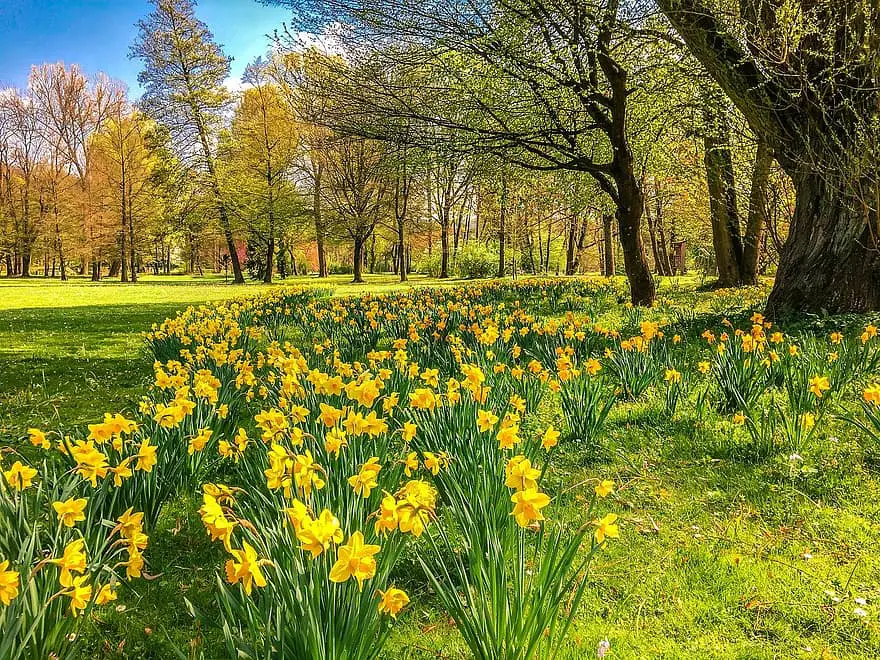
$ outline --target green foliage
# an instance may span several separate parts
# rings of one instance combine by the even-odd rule
[[[464,279],[481,279],[493,276],[498,271],[498,260],[496,252],[479,243],[467,243],[459,250],[455,257],[455,269],[458,276]]]

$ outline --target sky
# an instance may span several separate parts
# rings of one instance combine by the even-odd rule
[[[31,64],[62,61],[68,64],[77,63],[88,74],[103,72],[126,83],[134,99],[142,92],[136,80],[142,63],[128,58],[129,48],[137,33],[135,23],[150,12],[148,0],[0,0],[0,87],[25,87]],[[195,13],[211,30],[216,40],[233,59],[229,87],[237,88],[245,66],[257,56],[264,54],[270,42],[269,35],[290,17],[288,11],[277,7],[268,7],[253,0],[198,0]]]

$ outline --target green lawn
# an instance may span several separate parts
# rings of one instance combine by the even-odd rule
[[[783,455],[764,461],[745,460],[738,451],[742,438],[722,419],[711,414],[700,424],[665,419],[659,395],[643,401],[616,409],[608,429],[611,457],[603,464],[584,467],[574,451],[564,456],[556,485],[581,483],[591,477],[611,478],[622,485],[616,501],[623,521],[621,541],[610,545],[594,565],[591,586],[562,657],[594,658],[599,639],[610,639],[614,658],[880,658],[880,458],[847,427],[835,421],[797,461]],[[0,445],[21,436],[28,426],[69,427],[95,420],[106,410],[123,409],[141,393],[152,367],[142,347],[141,332],[188,305],[258,292],[262,286],[232,287],[217,279],[150,278],[137,285],[0,281]],[[209,543],[197,514],[195,497],[185,497],[169,505],[149,547],[150,572],[158,578],[141,582],[121,594],[119,610],[105,615],[87,631],[87,658],[170,658],[174,647],[186,652],[193,639],[207,647],[207,657],[217,657],[219,633],[212,625],[213,585],[223,550]],[[411,579],[413,603],[394,632],[385,658],[466,658],[456,633],[418,579]],[[350,277],[338,276],[328,282],[337,295],[400,288],[391,276],[371,276],[368,287],[349,285]],[[695,296],[710,309],[712,297],[693,293],[694,281],[665,284],[665,295]],[[183,604],[186,597],[204,616],[203,624],[195,623]],[[578,519],[579,500],[573,497],[565,515]],[[863,598],[866,617],[853,614]],[[286,283],[317,282],[301,278]]]

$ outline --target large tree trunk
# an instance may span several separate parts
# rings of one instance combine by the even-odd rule
[[[875,211],[865,211],[862,202],[842,192],[851,188],[851,182],[832,177],[832,172],[818,173],[806,167],[807,171],[793,178],[796,191],[796,205],[788,237],[784,245],[775,282],[767,303],[768,314],[776,315],[791,310],[822,313],[861,312],[880,309],[880,248],[876,232],[877,216]]]
[[[658,4],[689,48],[748,120],[751,129],[768,143],[781,167],[791,176],[796,192],[794,217],[780,259],[776,280],[767,304],[767,314],[781,314],[784,310],[839,313],[880,309],[880,262],[878,258],[876,194],[867,194],[864,201],[857,198],[859,182],[855,173],[870,156],[860,146],[862,129],[876,117],[877,99],[873,62],[851,47],[850,2],[826,3],[828,8],[813,15],[822,34],[820,48],[814,35],[804,41],[793,61],[799,64],[787,70],[768,65],[763,39],[754,39],[753,51],[747,50],[714,6],[704,0],[658,0]],[[762,16],[744,13],[735,28],[749,35],[775,35]],[[836,72],[845,68],[851,80],[829,74],[829,62]],[[869,9],[860,20],[869,26],[874,18]],[[872,58],[876,49],[869,46],[861,50]],[[768,8],[767,3],[750,3],[756,8]],[[767,16],[774,17],[772,3]]]
[[[747,224],[743,247],[743,257],[742,280],[744,284],[756,284],[758,276],[758,265],[764,227],[767,216],[767,189],[773,157],[765,141],[758,139],[751,180],[751,184]]]

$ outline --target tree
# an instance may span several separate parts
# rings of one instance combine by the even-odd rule
[[[157,156],[153,153],[150,134],[154,129],[149,120],[135,109],[120,106],[118,111],[92,139],[93,143],[95,176],[100,178],[100,189],[104,192],[104,207],[114,219],[117,229],[121,282],[137,282],[138,276],[139,252],[138,247],[147,215],[156,209],[152,207],[150,198],[156,194],[153,184],[153,176],[157,166]]]
[[[0,98],[0,111],[5,117],[4,125],[7,133],[9,162],[6,164],[14,232],[14,245],[19,260],[19,274],[25,278],[30,277],[32,252],[40,231],[40,222],[43,218],[42,205],[37,206],[36,194],[38,170],[45,147],[39,128],[35,107],[24,95],[13,90]]]
[[[262,280],[270,284],[275,268],[276,249],[280,237],[294,216],[298,200],[291,173],[299,153],[299,141],[294,122],[277,86],[269,82],[264,63],[259,59],[247,66],[243,80],[250,86],[243,94],[234,114],[224,161],[224,176],[228,199],[234,200],[239,216],[245,219],[249,234],[262,245]]]
[[[205,24],[195,17],[193,0],[152,0],[154,9],[147,18],[138,22],[138,37],[131,49],[131,56],[143,61],[144,69],[137,78],[145,89],[141,103],[145,112],[169,131],[173,145],[183,159],[193,164],[195,170],[203,174],[213,195],[213,204],[219,218],[233,270],[235,283],[245,283],[234,239],[228,205],[222,191],[216,156],[217,134],[223,119],[222,114],[229,104],[230,96],[224,84],[230,70],[230,58],[224,54]]]
[[[327,227],[322,204],[324,192],[327,154],[330,148],[331,132],[326,126],[330,99],[319,91],[334,83],[329,76],[335,59],[312,47],[304,51],[276,55],[270,62],[267,71],[280,90],[288,105],[291,115],[296,119],[302,150],[297,169],[311,190],[312,212],[318,261],[318,277],[323,278],[328,276],[326,251]]]
[[[59,176],[63,167],[75,173],[81,192],[78,202],[78,214],[89,245],[92,249],[90,256],[93,281],[101,278],[100,232],[92,225],[93,213],[90,187],[92,156],[90,138],[124,104],[124,88],[120,83],[100,74],[90,80],[77,65],[66,66],[60,62],[33,67],[28,80],[28,94],[45,141],[52,146],[54,167]],[[58,220],[58,188],[53,192],[56,224],[56,248],[64,264],[62,234]],[[62,264],[62,277],[65,277],[65,268]]]
[[[694,55],[743,114],[754,132],[791,178],[796,192],[795,211],[767,306],[770,314],[790,310],[843,312],[880,309],[880,254],[877,227],[877,120],[880,113],[880,87],[875,83],[880,57],[877,7],[859,0],[775,1],[740,0],[733,13],[705,0],[657,0],[661,8]]]
[[[389,188],[389,167],[384,146],[380,143],[356,137],[338,137],[331,142],[330,153],[326,163],[328,180],[325,197],[334,217],[338,234],[348,237],[353,243],[353,283],[362,283],[366,243],[373,233],[380,216],[385,210]]]

